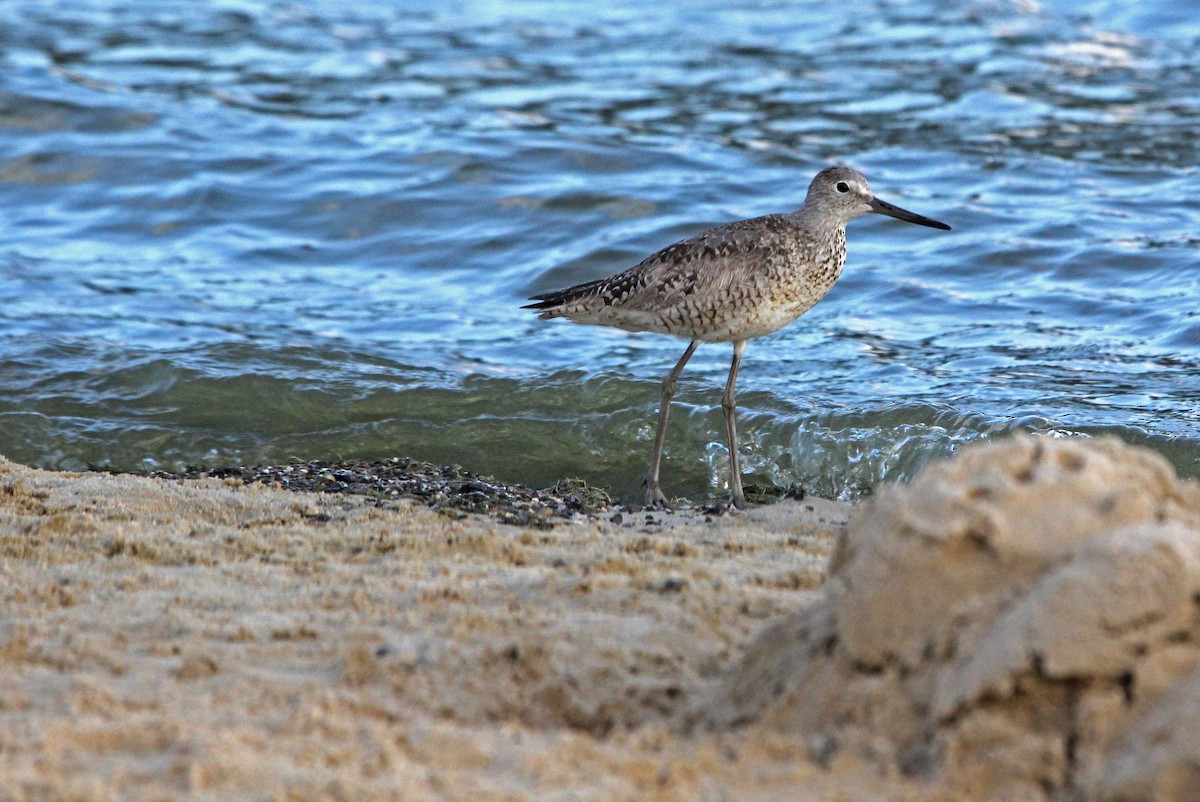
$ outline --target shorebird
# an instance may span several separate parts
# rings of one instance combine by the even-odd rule
[[[730,463],[730,507],[745,508],[737,446],[735,384],[746,341],[775,332],[797,319],[825,296],[842,273],[846,254],[846,223],[873,212],[935,229],[950,230],[949,226],[875,198],[864,175],[848,167],[829,167],[819,172],[810,183],[803,206],[790,213],[769,215],[727,223],[662,249],[627,270],[608,277],[531,297],[535,303],[522,307],[538,311],[541,319],[564,317],[574,322],[611,326],[634,332],[656,332],[690,339],[687,349],[662,383],[662,397],[652,457],[645,482],[647,506],[670,507],[660,487],[659,477],[670,404],[681,372],[701,342],[731,342],[734,351],[722,401]]]

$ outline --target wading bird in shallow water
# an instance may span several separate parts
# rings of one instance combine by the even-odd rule
[[[537,310],[541,319],[564,317],[574,322],[611,326],[635,332],[654,332],[688,338],[691,342],[662,384],[662,399],[652,457],[645,482],[647,506],[668,506],[660,487],[659,475],[670,404],[681,371],[701,342],[732,342],[733,357],[722,401],[730,460],[731,506],[741,509],[745,507],[738,456],[735,415],[735,383],[746,341],[774,332],[798,318],[825,296],[842,273],[846,252],[845,227],[849,221],[872,212],[947,231],[948,225],[910,212],[874,197],[865,176],[847,167],[829,167],[813,178],[802,206],[794,212],[747,219],[716,227],[659,251],[632,268],[612,276],[532,297],[535,303],[522,307]]]

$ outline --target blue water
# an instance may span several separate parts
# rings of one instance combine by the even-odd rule
[[[797,207],[815,170],[839,162],[864,170],[879,196],[954,226],[943,233],[875,217],[850,224],[847,272],[828,297],[792,327],[750,344],[739,380],[743,458],[751,481],[799,482],[815,492],[852,498],[971,441],[1021,428],[1067,436],[1115,435],[1162,452],[1186,475],[1200,475],[1200,173],[1200,16],[1180,2],[885,2],[870,4],[711,2],[204,3],[8,0],[0,18],[0,453],[27,464],[76,470],[93,464],[128,469],[400,455],[466,467],[538,486],[576,475],[635,498],[652,439],[659,383],[684,348],[682,340],[539,320],[518,308],[528,295],[608,274],[708,225]],[[664,490],[697,498],[722,492],[727,477],[719,402],[729,347],[703,346],[684,374],[668,443]]]

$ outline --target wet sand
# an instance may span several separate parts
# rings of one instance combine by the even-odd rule
[[[1187,589],[1200,582],[1188,555],[1199,552],[1200,491],[1133,449],[1059,456],[1104,469],[1036,473],[1027,437],[1008,449],[947,464],[970,466],[887,492],[859,509],[821,499],[787,500],[731,516],[691,512],[581,516],[552,527],[513,526],[481,515],[440,513],[412,501],[286,491],[229,479],[186,480],[45,472],[0,462],[0,799],[441,800],[826,800],[1097,799],[1079,777],[1018,787],[980,768],[995,762],[989,749],[1062,772],[1046,743],[1066,744],[1071,761],[1109,747],[1161,712],[1163,693],[1184,694],[1168,709],[1187,710],[1189,672],[1200,662],[1200,631]],[[1064,696],[1041,655],[1027,666],[1004,628],[979,640],[982,664],[938,663],[919,649],[948,620],[986,625],[1064,564],[1087,560],[1064,551],[1035,570],[1004,532],[1026,532],[1059,503],[1066,521],[1090,503],[1089,533],[1134,520],[1173,521],[1169,566],[1182,565],[1160,611],[1130,613],[1173,622],[1125,648],[1100,627],[1085,632],[1129,657],[1065,677],[1076,707],[1097,687],[1090,714],[1108,739],[1076,743],[995,719],[1018,709],[1017,721],[1053,719]],[[947,719],[915,716],[952,674],[962,688]],[[1167,738],[1160,762],[1186,780],[1188,742]],[[1002,604],[993,611],[971,582],[944,582],[957,574],[986,577]],[[1130,461],[1161,493],[1102,466]],[[1122,684],[1135,681],[1147,709],[1120,704]],[[916,654],[911,665],[879,648],[893,640]],[[1097,565],[1141,565],[1099,549]],[[1133,573],[1112,581],[1138,589],[1150,580]],[[1050,689],[1018,693],[1026,673]],[[1159,799],[1178,799],[1129,769]],[[1104,650],[1086,641],[1072,646],[1089,655]],[[1141,590],[1111,605],[1143,603]],[[1131,734],[1121,749],[1140,755]]]

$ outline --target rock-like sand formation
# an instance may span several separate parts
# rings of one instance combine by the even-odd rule
[[[887,488],[857,512],[832,561],[831,574],[820,601],[763,631],[700,718],[712,729],[748,724],[805,736],[817,761],[844,750],[938,785],[993,799],[1200,801],[1200,486],[1178,481],[1162,458],[1109,440],[1091,442],[1021,437],[999,445],[973,448],[924,472],[911,486]]]
[[[118,799],[325,800],[819,800],[1099,802],[1195,802],[1200,790],[1200,486],[1177,480],[1160,457],[1116,442],[1022,437],[969,449],[851,511],[829,501],[786,502],[708,521],[704,514],[631,513],[532,531],[474,516],[451,518],[414,505],[382,510],[357,497],[323,496],[229,483],[47,473],[0,461],[0,800]]]

